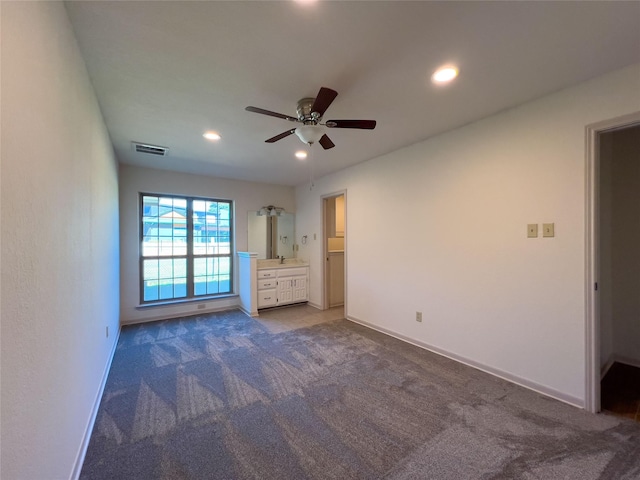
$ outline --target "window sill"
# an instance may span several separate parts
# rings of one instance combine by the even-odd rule
[[[149,308],[160,307],[166,307],[184,305],[195,303],[199,303],[231,298],[239,297],[239,294],[231,293],[227,294],[212,296],[205,296],[196,298],[192,298],[179,300],[171,300],[148,303],[138,305],[134,308],[141,310]]]

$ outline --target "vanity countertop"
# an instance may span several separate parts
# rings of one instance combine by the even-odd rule
[[[264,269],[284,268],[299,267],[304,267],[309,265],[308,263],[300,259],[290,258],[292,259],[285,259],[284,263],[280,263],[280,259],[257,259],[257,270]]]

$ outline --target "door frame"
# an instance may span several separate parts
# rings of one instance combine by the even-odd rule
[[[347,306],[347,252],[347,215],[348,211],[347,206],[347,189],[338,191],[320,196],[322,215],[322,295],[322,299],[321,306],[323,311],[329,308],[328,289],[327,285],[328,281],[328,238],[329,233],[327,227],[327,200],[333,198],[340,196],[344,196],[344,282],[344,309],[346,318]]]
[[[585,183],[586,194],[585,227],[585,308],[586,315],[585,324],[585,351],[586,355],[585,370],[585,409],[590,412],[597,413],[601,411],[600,366],[600,307],[596,287],[599,278],[600,264],[599,220],[600,194],[600,134],[630,127],[640,123],[640,111],[631,114],[591,124],[586,126],[585,147],[586,156]]]

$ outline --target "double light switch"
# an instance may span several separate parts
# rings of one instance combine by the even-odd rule
[[[542,229],[542,237],[554,237],[555,235],[554,223],[544,223]],[[538,224],[527,224],[527,238],[538,238]]]

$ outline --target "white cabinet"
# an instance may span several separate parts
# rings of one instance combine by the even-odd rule
[[[308,300],[307,285],[307,276],[298,276],[292,278],[293,302],[300,302]]]
[[[277,305],[277,275],[276,270],[258,270],[257,276],[258,286],[258,308],[262,308]]]
[[[308,301],[308,266],[303,267],[288,267],[268,269],[259,269],[257,274],[258,288],[258,308],[262,308],[304,302]]]
[[[283,277],[278,279],[277,294],[278,304],[287,304],[293,302],[293,281],[291,277]]]

